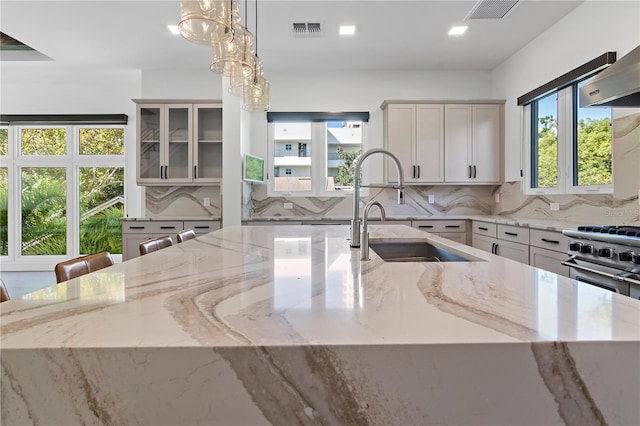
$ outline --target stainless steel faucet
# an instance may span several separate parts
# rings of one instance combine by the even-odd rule
[[[360,180],[361,166],[365,159],[371,155],[377,153],[383,154],[388,156],[395,162],[398,175],[398,186],[388,185],[371,185],[371,187],[390,188],[394,188],[398,189],[398,204],[405,204],[404,189],[404,183],[403,170],[399,160],[394,154],[387,150],[380,148],[374,148],[367,151],[357,158],[355,162],[355,170],[353,208],[353,214],[351,222],[351,238],[350,247],[360,247],[360,226],[359,209],[360,187],[367,187],[361,184]]]
[[[381,214],[381,219],[383,222],[386,218],[385,211],[381,203],[377,201],[370,201],[366,206],[364,210],[363,217],[362,241],[361,256],[361,260],[369,260],[369,243],[368,222],[368,218],[370,209],[374,206],[378,206],[380,210]]]

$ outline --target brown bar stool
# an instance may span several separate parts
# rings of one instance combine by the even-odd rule
[[[173,245],[173,241],[169,235],[160,237],[142,242],[139,246],[140,256],[145,255],[159,250]]]
[[[5,285],[5,284],[1,278],[0,280],[0,303],[3,302],[10,300],[10,297]]]
[[[56,264],[54,270],[56,277],[57,283],[59,283],[111,266],[114,264],[111,254],[107,251],[103,251],[98,253],[82,256]]]
[[[187,229],[189,230],[185,230],[178,232],[177,237],[178,244],[179,243],[188,240],[197,238],[194,230],[192,229]]]

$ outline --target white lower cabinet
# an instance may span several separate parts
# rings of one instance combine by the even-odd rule
[[[532,229],[530,237],[530,257],[529,262],[532,266],[552,272],[567,277],[569,276],[569,267],[561,265],[561,261],[567,260],[568,238],[559,232],[543,230],[538,230]]]
[[[464,244],[467,244],[466,220],[416,220],[412,221],[412,227],[413,227],[447,239]]]
[[[170,236],[175,244],[177,243],[177,233],[185,229],[193,229],[197,235],[202,235],[220,228],[220,220],[201,220],[197,221],[189,220],[164,221],[160,220],[138,220],[136,221],[126,221],[122,223],[123,254],[122,255],[123,261],[125,261],[139,256],[139,244],[150,239],[157,238],[163,236]]]
[[[529,265],[529,229],[510,225],[503,225],[485,222],[473,221],[472,226],[472,246],[479,249]]]

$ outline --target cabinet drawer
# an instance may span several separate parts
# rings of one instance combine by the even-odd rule
[[[220,229],[220,221],[184,221],[184,229],[193,229],[196,234],[205,234]]]
[[[530,232],[530,245],[533,246],[565,253],[568,248],[568,238],[559,232],[531,229]]]
[[[524,244],[529,244],[529,228],[521,228],[516,226],[506,225],[497,225],[497,238],[508,241],[511,241]]]
[[[491,223],[474,221],[472,223],[472,232],[475,234],[485,235],[491,237],[497,237],[497,226],[495,223]]]
[[[412,227],[428,232],[441,233],[455,233],[459,232],[462,233],[466,232],[466,220],[417,220],[412,222]]]
[[[137,222],[127,222],[123,223],[123,233],[149,233],[169,235],[176,233],[183,229],[183,221],[139,221]]]

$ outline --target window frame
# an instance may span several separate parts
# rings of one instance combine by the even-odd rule
[[[347,115],[343,116],[337,114],[321,119],[314,117],[307,119],[300,119],[294,115],[295,119],[288,119],[284,118],[268,122],[268,152],[266,160],[267,174],[267,196],[272,197],[336,197],[341,198],[353,196],[353,189],[337,190],[327,190],[326,185],[328,174],[328,147],[326,142],[327,122],[332,121],[356,121],[361,122],[361,152],[366,152],[369,139],[369,132],[368,113],[365,120],[360,117],[354,118]],[[276,191],[274,187],[275,179],[273,179],[275,162],[275,125],[277,123],[309,122],[311,126],[311,148],[312,152],[311,159],[311,191]],[[361,188],[360,192],[361,196],[368,196],[368,188]],[[286,176],[282,166],[280,166],[280,177]],[[316,144],[313,142],[318,139],[325,143]],[[294,113],[282,113],[286,114],[296,114]]]
[[[125,154],[80,155],[80,130],[85,128],[108,129],[114,128],[123,130],[124,146],[127,142],[127,124],[82,123],[78,124],[57,123],[37,124],[3,124],[0,127],[8,129],[8,154],[0,156],[1,166],[8,169],[8,254],[0,257],[6,270],[24,270],[28,268],[35,270],[51,270],[56,263],[80,255],[80,169],[86,168],[116,167],[126,169],[126,161]],[[22,201],[21,197],[22,183],[22,172],[23,168],[65,168],[66,174],[66,255],[22,255]],[[66,128],[66,147],[64,155],[22,155],[22,129],[47,129],[50,128]],[[122,262],[122,255],[111,253],[116,262]],[[125,171],[124,196],[126,201],[126,186],[127,176]]]
[[[578,123],[578,84],[596,74],[592,74],[574,81],[570,84],[558,89],[541,95],[522,107],[523,133],[523,143],[525,147],[525,168],[523,174],[524,183],[523,188],[524,195],[559,195],[598,194],[613,194],[613,183],[600,185],[577,185],[578,173],[577,163],[578,153],[577,129]],[[558,178],[558,186],[551,188],[542,188],[533,186],[533,181],[537,169],[534,166],[534,148],[537,148],[537,140],[534,144],[534,138],[537,138],[537,125],[539,117],[537,115],[537,102],[554,92],[557,93],[557,136],[558,158],[557,162]],[[613,129],[611,128],[611,137],[613,137]],[[613,165],[612,167],[612,182],[613,180]]]

